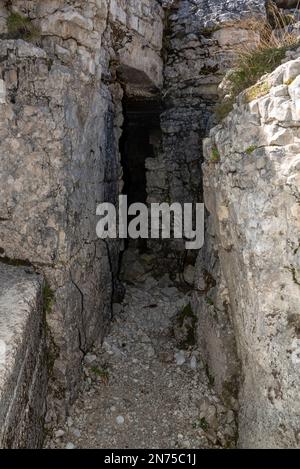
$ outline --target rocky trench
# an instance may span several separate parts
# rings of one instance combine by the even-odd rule
[[[84,384],[78,400],[71,408],[66,423],[55,427],[47,438],[45,444],[46,448],[59,449],[90,448],[126,449],[147,448],[153,449],[232,448],[236,445],[237,430],[235,413],[222,402],[214,390],[214,383],[208,371],[197,343],[197,318],[191,306],[193,292],[179,276],[171,281],[169,274],[156,274],[157,257],[152,254],[141,254],[139,250],[132,247],[125,252],[122,266],[121,277],[127,290],[123,302],[114,304],[112,324],[102,346],[95,347],[84,359]]]
[[[237,419],[236,408],[218,396],[214,388],[215,382],[198,342],[199,316],[193,306],[195,291],[194,286],[196,277],[195,258],[199,254],[185,251],[182,244],[172,246],[172,240],[136,241],[123,242],[117,273],[114,279],[114,291],[112,303],[112,319],[103,342],[98,342],[83,358],[83,379],[78,398],[69,406],[66,420],[47,424],[46,448],[56,449],[95,448],[163,448],[235,448],[237,441]],[[145,203],[156,200],[165,183],[163,166],[157,171],[157,166],[162,150],[161,116],[163,104],[159,95],[146,99],[142,97],[128,97],[124,92],[123,105],[124,121],[120,147],[124,184],[123,192],[128,196],[128,203]],[[175,141],[180,142],[181,134]]]
[[[9,334],[21,334],[10,350],[13,359],[20,343],[20,356],[25,352],[24,337],[32,320],[37,334],[29,348],[28,372],[10,381],[9,392],[22,393],[11,417],[0,413],[8,426],[2,427],[1,444],[7,447],[41,446],[41,424],[46,416],[46,447],[154,447],[223,447],[298,447],[299,429],[297,349],[299,338],[299,234],[298,156],[299,152],[299,50],[288,52],[286,62],[260,85],[265,92],[249,101],[241,94],[228,118],[215,128],[214,110],[219,98],[218,86],[233,61],[235,47],[257,41],[257,33],[246,25],[254,18],[266,18],[265,2],[258,0],[109,1],[105,0],[38,2],[12,1],[0,6],[0,101],[1,159],[0,256],[4,266],[1,273],[12,291],[27,289],[29,326],[25,324],[21,300],[22,329],[14,320]],[[130,192],[131,201],[162,202],[205,202],[207,207],[206,244],[200,253],[186,253],[181,243],[155,243],[127,247],[122,261],[121,278],[127,294],[118,279],[121,243],[96,240],[95,202],[114,202],[127,185],[139,190]],[[12,10],[29,18],[31,33],[39,31],[38,41],[30,39],[8,29]],[[138,136],[126,150],[120,141],[126,127],[126,109],[132,120],[128,135]],[[2,375],[18,376],[14,359]],[[142,184],[130,184],[126,163]],[[123,159],[143,152],[142,161]],[[14,427],[17,415],[22,415],[17,433]],[[47,361],[45,354],[45,327],[48,339]],[[41,353],[37,364],[34,357],[37,346]],[[294,7],[294,2],[276,2],[280,5]],[[1,398],[7,404],[7,386]],[[1,309],[8,315],[12,305]],[[35,414],[33,402],[39,402]]]

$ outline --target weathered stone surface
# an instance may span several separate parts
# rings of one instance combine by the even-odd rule
[[[14,0],[0,7],[0,256],[25,261],[43,273],[54,293],[54,302],[48,314],[51,383],[47,420],[64,419],[68,406],[75,398],[80,382],[83,358],[96,341],[103,340],[112,312],[112,303],[119,303],[118,265],[120,246],[118,242],[97,240],[95,206],[101,202],[116,202],[123,185],[119,143],[124,119],[122,105],[123,97],[155,99],[163,84],[163,110],[160,128],[150,134],[151,157],[146,160],[148,202],[201,202],[203,198],[202,161],[202,140],[215,122],[214,112],[220,93],[226,94],[226,83],[219,87],[222,78],[234,60],[236,47],[255,43],[259,35],[253,31],[253,19],[266,19],[265,3],[260,0],[140,0],[36,1]],[[211,214],[207,222],[206,245],[193,268],[193,256],[185,253],[181,242],[163,243],[159,257],[134,261],[124,276],[132,282],[143,281],[148,292],[158,284],[168,298],[177,293],[169,283],[176,279],[195,288],[193,311],[199,311],[198,332],[207,377],[231,409],[239,410],[240,446],[296,447],[299,443],[297,391],[299,387],[297,373],[299,346],[299,312],[297,308],[299,261],[298,256],[300,103],[300,79],[299,48],[289,52],[284,64],[260,83],[259,99],[251,99],[246,91],[238,98],[234,111],[222,124],[214,128],[205,143],[204,188],[206,205]],[[25,431],[30,422],[22,422],[11,433],[4,424],[3,446],[37,446],[40,440],[39,425],[33,422],[26,441]],[[41,35],[30,42],[7,30],[10,12],[19,12],[29,17]],[[36,386],[44,386],[43,367],[36,363],[31,394],[35,401]],[[203,400],[200,416],[214,425],[216,411]],[[155,267],[161,275],[169,268],[170,276],[154,279],[147,272]],[[25,393],[18,403],[22,413],[30,398]],[[294,2],[278,2],[279,7],[293,8]],[[5,401],[0,411],[10,419]],[[42,408],[39,400],[36,413],[41,416]],[[198,360],[189,361],[194,371]],[[185,360],[184,352],[179,352],[180,361]],[[292,30],[300,30],[296,22]],[[62,400],[68,405],[60,409]]]
[[[18,54],[19,42],[8,44],[11,48],[10,57],[6,64],[5,74],[8,98],[2,112],[1,167],[1,218],[6,221],[1,223],[0,243],[5,256],[14,259],[24,259],[37,266],[43,271],[56,294],[56,300],[53,315],[47,319],[61,352],[61,361],[55,361],[54,374],[59,382],[63,381],[72,399],[79,379],[78,372],[68,372],[68,363],[79,371],[82,354],[104,329],[104,323],[110,316],[111,275],[106,246],[96,241],[95,226],[95,204],[110,196],[105,179],[114,177],[117,182],[117,154],[114,148],[112,102],[108,91],[104,89],[94,90],[77,80],[69,70],[58,64],[52,66],[49,73],[49,58],[29,57],[25,59]],[[106,169],[100,164],[95,171],[95,161],[111,160],[111,168]],[[15,80],[15,70],[19,77],[18,86]],[[94,297],[95,288],[99,295]]]
[[[211,215],[211,222],[221,264],[221,278],[228,290],[230,321],[237,344],[238,357],[241,361],[240,377],[239,414],[240,447],[299,447],[299,424],[300,408],[298,404],[299,380],[299,275],[300,269],[299,254],[299,131],[298,96],[300,83],[299,78],[299,59],[283,65],[265,79],[269,86],[269,93],[249,103],[245,102],[243,93],[239,98],[239,106],[217,127],[212,130],[210,139],[205,142],[204,184],[206,205]],[[220,155],[220,163],[211,163],[212,148],[216,148]],[[222,283],[216,278],[217,299],[221,297]],[[217,362],[207,338],[206,342],[212,362]],[[288,93],[277,93],[288,82]]]
[[[9,266],[0,263],[0,406],[0,448],[36,448],[40,446],[43,440],[43,424],[47,386],[46,345],[42,290],[42,278],[29,269]]]
[[[103,338],[110,318],[118,268],[119,246],[117,242],[101,241],[96,236],[96,206],[102,202],[116,202],[121,186],[122,172],[118,146],[121,133],[123,88],[130,87],[139,94],[157,91],[162,82],[162,63],[160,52],[162,44],[163,10],[157,1],[90,0],[86,2],[73,1],[67,3],[61,0],[38,2],[14,0],[10,11],[1,9],[0,16],[2,24],[13,10],[27,15],[42,35],[34,44],[21,39],[5,39],[6,31],[1,28],[0,53],[1,60],[0,103],[0,150],[1,154],[0,169],[0,243],[1,253],[8,258],[26,260],[44,274],[55,295],[52,313],[47,316],[51,339],[49,345],[54,356],[51,383],[52,388],[48,408],[48,420],[57,418],[55,409],[64,397],[67,404],[74,399],[80,382],[82,358],[94,342]],[[64,411],[59,410],[59,417],[64,418]],[[127,76],[121,75],[126,68]]]
[[[194,203],[202,201],[203,195],[201,171],[202,157],[202,140],[214,121],[214,107],[219,98],[218,87],[226,72],[232,65],[235,55],[233,51],[237,44],[241,45],[254,43],[258,37],[250,27],[250,22],[259,15],[265,18],[266,12],[263,3],[258,0],[218,1],[191,0],[178,2],[174,2],[167,15],[166,44],[166,57],[164,71],[165,80],[163,93],[164,111],[161,116],[162,141],[157,150],[155,161],[147,162],[147,190],[149,202],[169,202]],[[183,252],[183,243],[173,243],[171,249]]]

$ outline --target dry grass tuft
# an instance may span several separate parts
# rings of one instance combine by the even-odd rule
[[[259,39],[257,43],[248,46],[244,45],[236,50],[237,59],[235,68],[229,72],[226,78],[228,85],[228,96],[217,108],[217,116],[221,119],[225,117],[232,109],[236,98],[241,92],[248,88],[252,87],[247,94],[246,99],[251,100],[261,95],[260,92],[266,94],[268,90],[266,85],[262,85],[263,89],[259,89],[254,87],[262,76],[275,70],[281,63],[284,58],[287,51],[300,45],[299,37],[292,30],[291,24],[295,23],[295,15],[286,15],[282,10],[278,9],[274,3],[270,1],[269,6],[269,18],[272,17],[272,22],[267,22],[260,19],[251,21],[248,25],[248,29],[258,34]]]

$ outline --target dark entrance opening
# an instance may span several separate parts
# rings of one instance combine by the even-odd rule
[[[136,98],[131,98],[125,97],[123,100],[124,124],[122,137],[120,141],[120,149],[124,174],[124,185],[123,194],[128,195],[128,204],[139,202],[146,203],[147,199],[147,187],[145,161],[146,159],[155,157],[155,151],[152,142],[151,136],[160,129],[160,114],[161,110],[159,101],[153,99],[149,100]]]

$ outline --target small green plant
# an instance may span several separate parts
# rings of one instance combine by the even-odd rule
[[[17,12],[12,12],[7,19],[7,25],[9,36],[12,38],[17,39],[21,38],[27,41],[34,42],[39,40],[41,35],[39,29],[31,22],[30,18],[24,16]]]
[[[245,151],[245,152],[247,155],[251,155],[257,148],[257,146],[253,145],[249,146]]]
[[[210,161],[214,163],[216,163],[220,161],[220,154],[217,147],[215,146],[212,148],[211,157]]]
[[[43,309],[45,314],[50,314],[53,306],[54,300],[55,295],[53,290],[50,287],[47,282],[44,284],[43,291]]]
[[[214,306],[214,302],[211,298],[207,297],[206,299],[206,303],[210,306]]]
[[[193,425],[194,429],[198,429],[200,428],[205,432],[207,432],[209,429],[209,425],[205,417],[202,418],[196,421]]]
[[[93,373],[98,377],[100,378],[103,383],[107,385],[109,381],[109,372],[107,368],[106,367],[102,368],[96,367],[98,366],[93,366],[91,369],[92,373]]]

